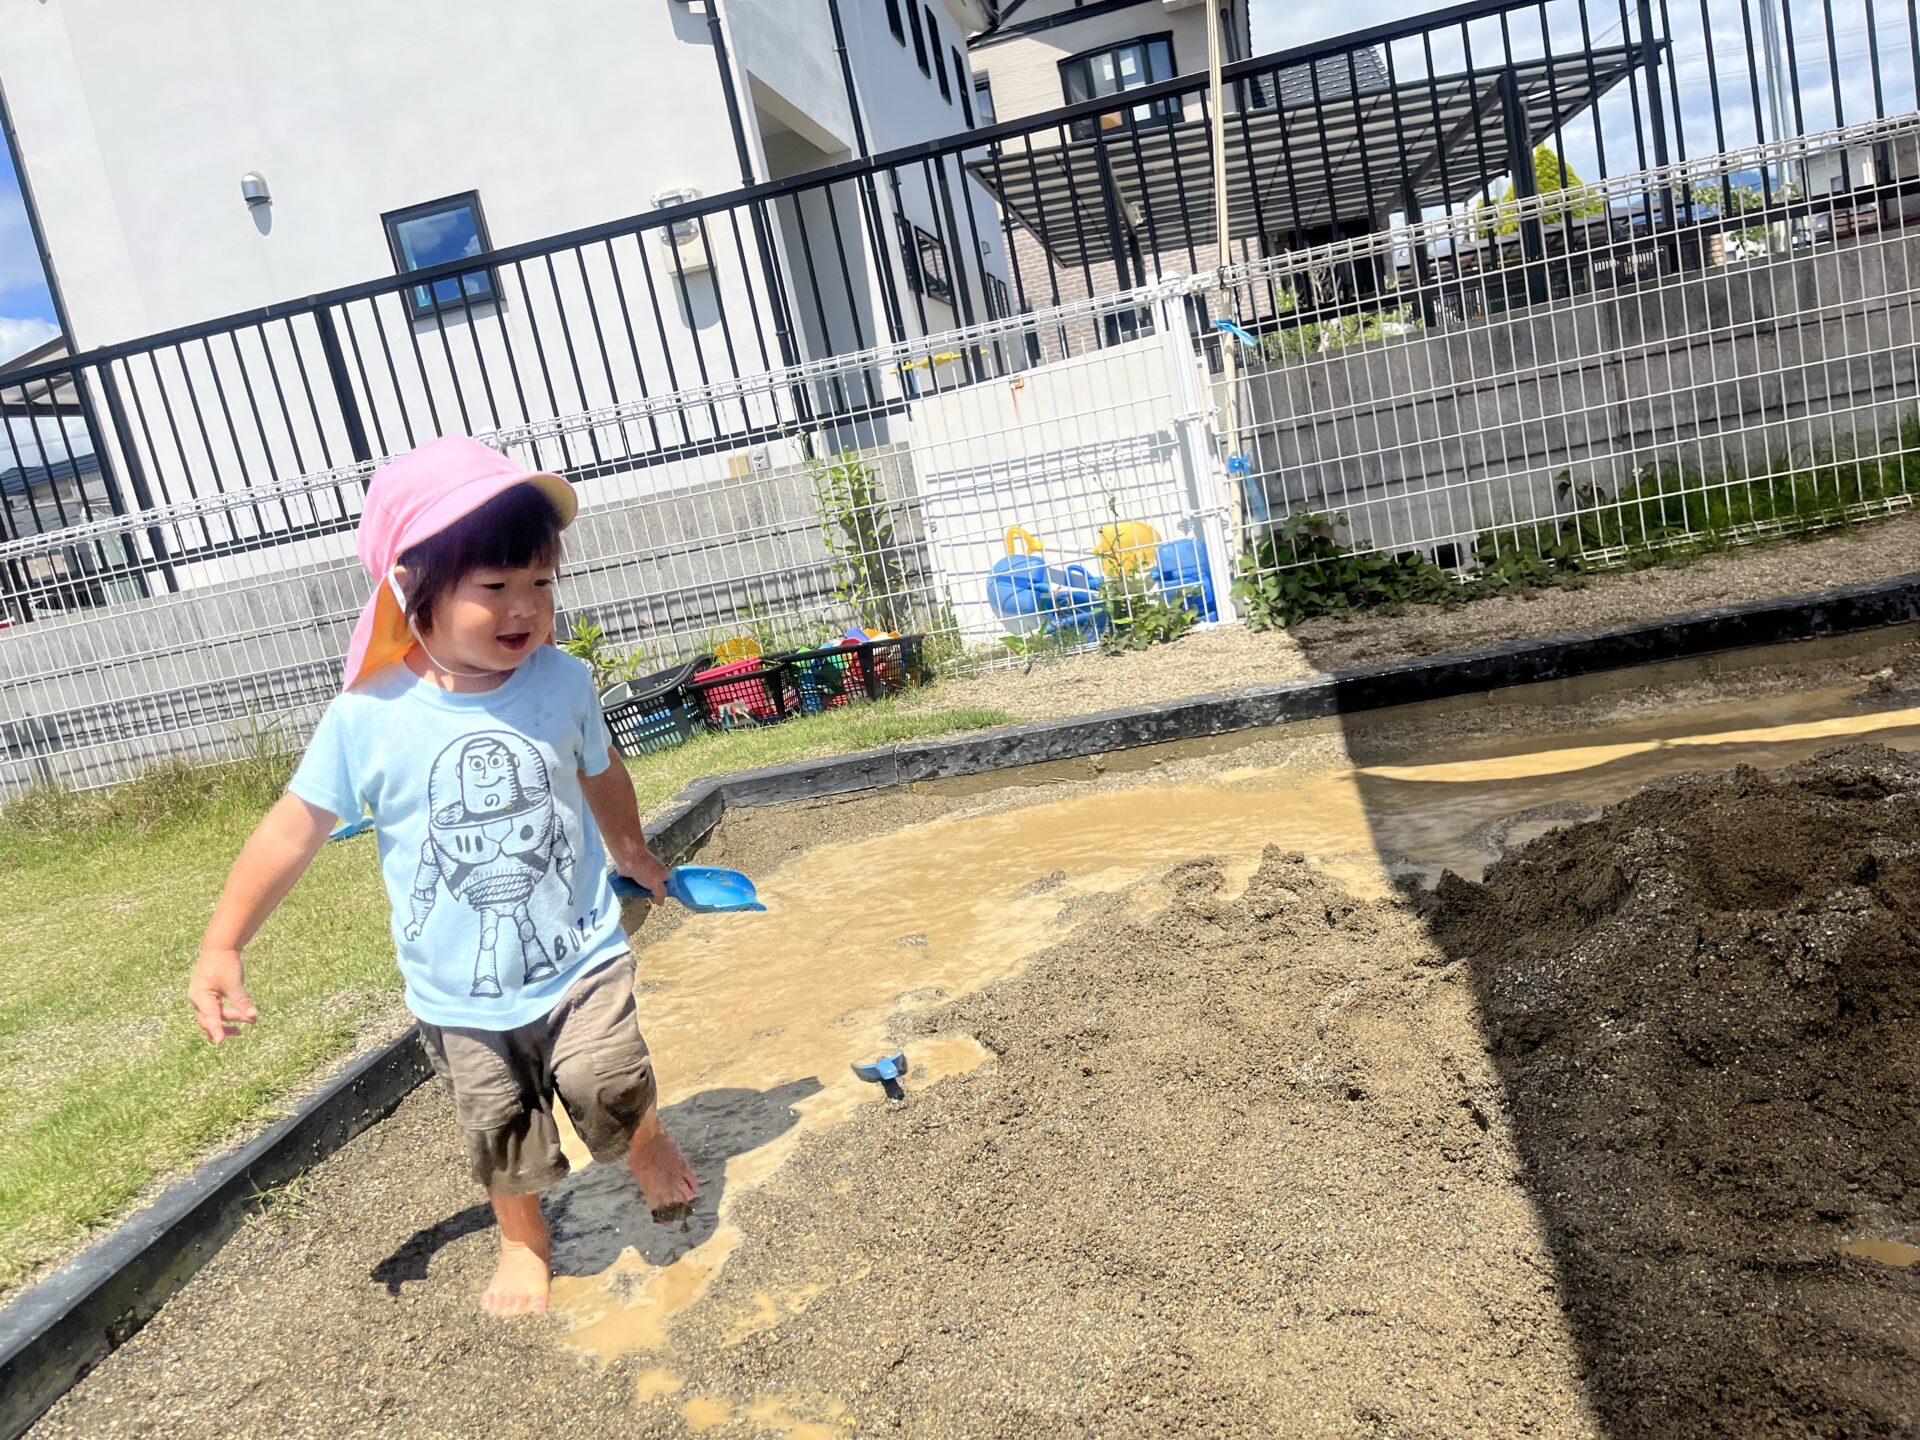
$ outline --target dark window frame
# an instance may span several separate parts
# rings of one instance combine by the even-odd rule
[[[916,61],[923,74],[931,76],[928,58],[927,43],[919,6],[915,0],[905,0],[908,21],[911,32]]]
[[[997,112],[993,100],[990,74],[976,71],[970,78],[974,97],[973,109],[979,125],[992,125],[997,123]]]
[[[913,290],[929,299],[951,305],[953,301],[953,288],[946,247],[938,237],[920,228],[904,215],[896,214],[903,257],[906,265],[908,283]]]
[[[1069,106],[1109,98],[1118,101],[1128,92],[1124,89],[1107,96],[1095,96],[1092,92],[1091,61],[1138,47],[1150,61],[1152,45],[1165,44],[1167,75],[1148,74],[1140,89],[1179,76],[1171,30],[1134,36],[1079,52],[1058,62],[1063,98]],[[1114,111],[1091,120],[1075,121],[1071,127],[1073,138],[1082,140],[1094,138],[1097,129],[1120,129],[1174,124],[1185,118],[1182,97],[1172,96],[1145,103],[1153,112],[1144,119],[1133,114],[1140,104],[1123,104]],[[1075,97],[1068,75],[1077,66],[1086,66],[1087,94]]]
[[[989,272],[983,275],[988,315],[989,319],[1012,318],[1013,312],[1010,287],[1007,282],[996,275]]]
[[[954,79],[954,84],[967,128],[975,128],[976,121],[972,95],[971,76],[958,48],[950,48],[950,58]]]
[[[906,45],[906,33],[901,11],[901,0],[886,0],[886,8],[890,31],[898,43]]]
[[[943,43],[939,27],[931,6],[924,8],[928,43],[934,63],[935,78],[943,98],[950,106],[953,102],[953,95],[946,62],[942,53]]]
[[[405,285],[402,292],[411,320],[427,320],[450,312],[463,313],[479,306],[499,306],[501,293],[497,268],[482,263],[471,271],[441,278],[424,286],[416,284]],[[400,239],[400,225],[462,207],[470,211],[483,256],[493,249],[478,191],[472,190],[382,213],[381,219],[397,274],[405,274],[418,267],[409,265]],[[466,283],[473,275],[485,276],[486,290],[483,294],[469,293]],[[438,287],[450,281],[456,282],[456,295],[440,297]],[[424,288],[429,293],[424,302],[418,292]]]

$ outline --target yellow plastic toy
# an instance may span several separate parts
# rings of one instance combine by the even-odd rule
[[[714,654],[715,664],[724,664],[761,656],[763,652],[760,644],[750,637],[738,637],[723,642],[717,646]]]
[[[1032,554],[1043,552],[1045,547],[1042,541],[1021,526],[1012,526],[1005,532],[1004,543],[1007,555]],[[1021,549],[1015,550],[1016,540],[1020,545]]]
[[[1148,522],[1125,521],[1101,527],[1095,551],[1107,579],[1150,573],[1155,566],[1160,537]]]

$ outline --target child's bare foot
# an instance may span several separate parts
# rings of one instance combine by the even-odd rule
[[[691,1212],[699,1189],[698,1181],[691,1167],[659,1121],[657,1111],[650,1109],[633,1137],[628,1154],[629,1167],[657,1223],[667,1224],[682,1219]]]
[[[546,1257],[528,1247],[503,1242],[499,1263],[491,1281],[481,1298],[481,1309],[490,1315],[505,1316],[546,1310],[548,1304],[549,1284],[549,1265]]]
[[[538,1195],[510,1196],[490,1193],[501,1235],[501,1256],[493,1277],[481,1299],[481,1309],[489,1315],[506,1316],[546,1310],[548,1303],[550,1278],[548,1237]]]

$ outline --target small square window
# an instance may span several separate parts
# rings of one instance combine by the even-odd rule
[[[1071,105],[1148,86],[1175,77],[1170,35],[1143,38],[1079,55],[1060,63],[1066,101]],[[1096,120],[1075,121],[1071,130],[1075,139],[1091,139],[1098,130],[1174,123],[1183,117],[1181,98],[1172,96],[1103,114]]]
[[[382,217],[397,270],[403,273],[485,253],[491,248],[476,191],[388,213]],[[410,286],[405,294],[411,316],[423,318],[442,312],[495,302],[498,297],[497,277],[491,268],[480,268],[468,273],[440,278],[429,285]]]

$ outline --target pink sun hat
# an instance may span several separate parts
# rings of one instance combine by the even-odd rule
[[[535,484],[554,505],[563,530],[574,521],[578,502],[572,486],[557,474],[527,471],[486,444],[466,436],[447,436],[425,443],[377,470],[370,483],[357,531],[357,551],[375,586],[354,628],[342,673],[344,690],[404,656],[415,642],[389,578],[401,555],[411,547],[444,530],[506,490],[522,484]]]

